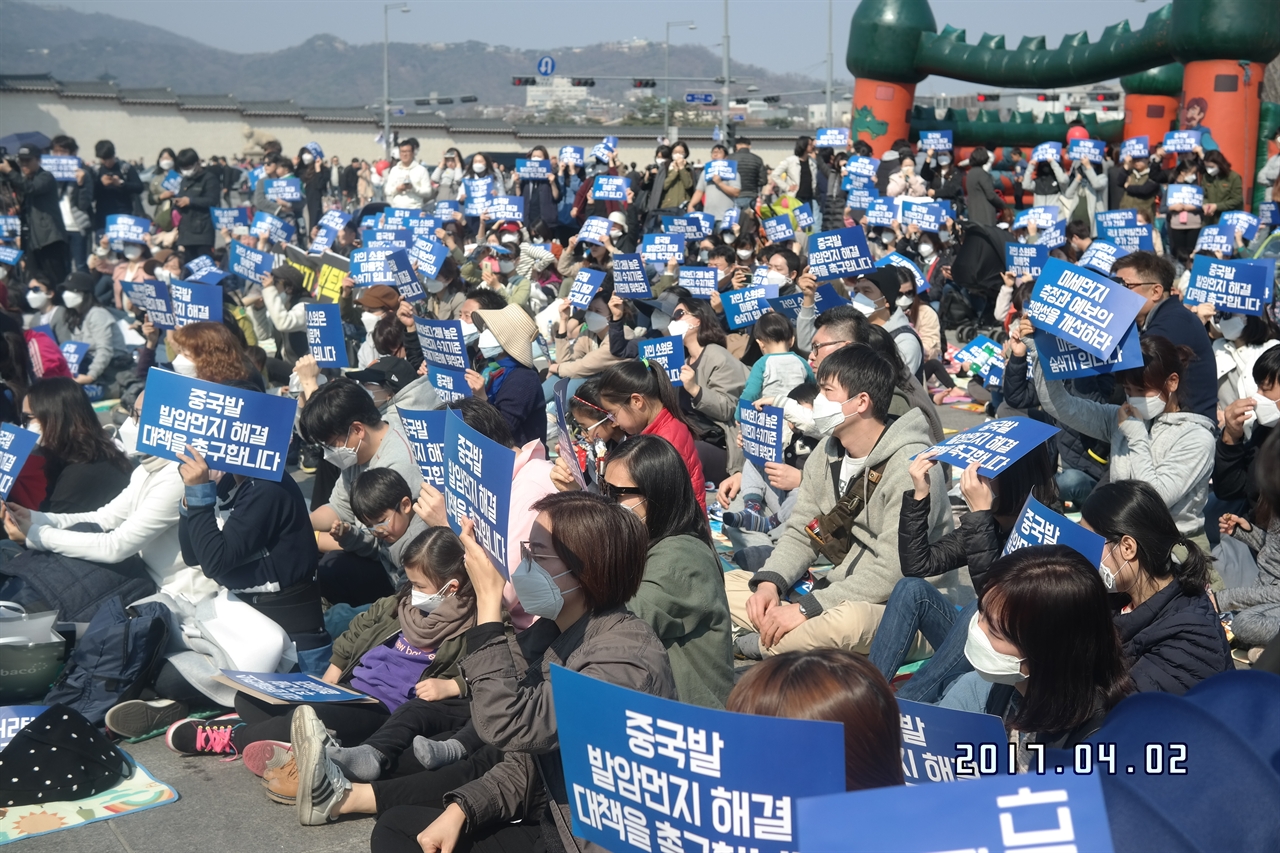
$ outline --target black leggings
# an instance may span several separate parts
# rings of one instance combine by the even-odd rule
[[[946,370],[940,359],[931,359],[923,363],[923,370],[926,381],[930,378],[936,379],[941,384],[945,387],[951,389],[955,388],[956,384],[952,376]]]
[[[421,853],[421,849],[416,836],[443,813],[443,809],[419,806],[400,806],[385,813],[378,819],[370,838],[370,853]],[[540,826],[533,824],[502,824],[495,827],[486,827],[477,834],[463,835],[454,850],[463,853],[470,851],[477,853],[541,853],[546,850]]]
[[[458,730],[465,726],[473,735],[462,739],[468,753],[478,750],[484,743],[475,735],[471,724],[470,701],[462,698],[428,701],[415,698],[400,705],[376,732],[364,739],[363,744],[375,748],[392,762],[385,775],[406,775],[424,771],[414,757],[412,749],[414,738],[419,735],[434,739],[446,739],[457,736]]]
[[[370,604],[395,592],[387,573],[380,561],[343,551],[332,551],[324,554],[320,559],[317,576],[321,593],[331,604],[344,603],[354,606]]]
[[[238,691],[235,700],[235,710],[244,724],[233,729],[233,743],[238,751],[254,742],[268,740],[290,742],[292,717],[296,704],[271,704]],[[345,746],[353,746],[361,743],[387,721],[390,713],[384,704],[378,703],[318,703],[311,706],[324,726],[335,731],[337,739]]]
[[[504,753],[495,747],[485,745],[461,760],[436,770],[423,770],[410,751],[399,756],[396,772],[403,775],[380,779],[371,783],[378,815],[382,814],[397,806],[425,806],[442,809],[444,796],[460,787],[481,777],[490,769],[503,761]]]

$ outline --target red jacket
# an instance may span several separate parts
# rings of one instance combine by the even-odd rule
[[[667,440],[677,451],[684,461],[689,471],[695,497],[702,510],[706,512],[705,480],[700,460],[697,454],[692,434],[687,426],[673,417],[665,407],[654,420],[643,430],[642,434],[659,436]]]

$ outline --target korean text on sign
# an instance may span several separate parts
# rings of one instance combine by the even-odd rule
[[[685,363],[684,347],[682,338],[678,336],[668,336],[668,337],[645,339],[638,342],[638,350],[639,358],[646,361],[658,363],[665,368],[668,378],[674,386],[682,387],[681,370]]]
[[[511,485],[516,452],[487,438],[465,424],[456,411],[447,409],[445,432],[445,460],[446,472],[445,499],[447,520],[455,532],[461,532],[461,520],[468,517],[474,519],[476,540],[488,551],[500,572],[507,576],[508,526]]]
[[[307,340],[310,353],[315,359],[319,367],[343,368],[349,365],[339,306],[335,304],[314,303],[306,305],[306,318]]]
[[[223,291],[221,287],[178,280],[172,280],[169,284],[169,294],[173,311],[175,326],[179,327],[196,322],[213,322],[218,323],[222,322]]]
[[[588,308],[591,302],[603,283],[606,273],[602,271],[585,268],[579,270],[572,283],[569,294],[569,299],[572,305],[584,309]]]
[[[983,775],[993,775],[1008,772],[1007,743],[1003,725],[998,717],[904,700],[898,700],[898,706],[902,746],[901,746],[903,774],[907,785],[977,779]]]
[[[8,423],[0,424],[0,500],[7,500],[11,490],[28,457],[40,438],[36,433]]]
[[[740,400],[738,410],[744,455],[762,468],[767,462],[783,462],[783,420],[781,407],[765,406],[757,410],[750,401]]]
[[[409,441],[415,461],[421,470],[424,480],[441,490],[445,489],[446,477],[444,455],[445,427],[446,410],[418,411],[397,407],[397,411],[405,434]]]
[[[1058,432],[1059,428],[1025,417],[1013,417],[986,422],[953,436],[931,449],[938,461],[951,463],[962,468],[973,462],[978,462],[978,473],[992,478]]]
[[[1026,314],[1034,325],[1104,359],[1108,358],[1142,306],[1144,299],[1124,287],[1098,274],[1055,258],[1050,258],[1036,282],[1030,299],[1026,304]]]
[[[810,269],[819,281],[858,276],[872,269],[874,265],[862,228],[858,226],[814,234],[808,237],[808,249]]]
[[[1096,533],[1051,510],[1029,495],[1009,536],[1002,556],[1024,547],[1039,545],[1064,545],[1072,548],[1083,556],[1095,567],[1100,567],[1106,540]]]
[[[645,299],[651,298],[652,292],[641,254],[630,254],[620,253],[613,255],[614,292],[620,297]]]
[[[767,290],[765,286],[753,286],[745,288],[727,291],[722,296],[724,314],[726,321],[731,329],[739,329],[755,323],[769,308]]]
[[[1275,258],[1252,260],[1220,260],[1200,254],[1194,258],[1190,280],[1183,297],[1187,305],[1212,304],[1223,312],[1261,316],[1271,301],[1275,264]]]
[[[1060,338],[1051,335],[1037,340],[1037,357],[1047,379],[1058,380],[1112,372],[1143,366],[1144,362],[1141,350],[1139,330],[1136,323],[1131,323],[1110,357],[1105,360],[1083,350]]]
[[[431,320],[419,318],[416,322],[417,333],[424,357],[430,363],[447,369],[464,371],[470,367],[467,357],[464,335],[461,320]]]

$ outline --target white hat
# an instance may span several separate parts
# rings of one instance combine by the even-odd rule
[[[608,215],[608,220],[612,223],[619,225],[625,230],[627,230],[627,222],[626,215],[620,211],[614,211]]]
[[[509,305],[501,309],[495,310],[478,309],[474,313],[483,319],[487,330],[491,332],[501,345],[505,353],[526,367],[533,368],[532,340],[537,336],[537,328],[533,320],[525,310],[517,305]]]

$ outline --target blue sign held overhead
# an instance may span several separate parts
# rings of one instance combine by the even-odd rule
[[[1078,260],[1078,265],[1109,275],[1116,260],[1130,254],[1126,250],[1114,244],[1099,239],[1093,241]]]
[[[1065,545],[1080,553],[1096,568],[1100,566],[1106,542],[1104,538],[1046,507],[1032,496],[1028,497],[1007,541],[1002,556],[1025,547],[1039,545]]]
[[[157,329],[170,330],[176,328],[167,285],[161,281],[148,279],[141,282],[121,281],[124,292],[132,305],[144,311],[149,319]]]
[[[1060,247],[1066,243],[1065,227],[1065,221],[1059,219],[1050,227],[1045,228],[1037,235],[1036,244],[1048,247],[1050,250]]]
[[[783,411],[780,407],[764,406],[757,410],[751,401],[739,400],[737,421],[740,425],[743,452],[746,457],[762,469],[768,462],[783,462]]]
[[[887,266],[893,266],[905,269],[912,274],[917,294],[929,290],[930,285],[917,265],[908,258],[896,252],[886,255],[874,264],[878,269]]]
[[[673,259],[678,263],[683,263],[685,243],[684,239],[678,235],[656,234],[647,234],[642,237],[641,254],[646,263],[665,265],[669,261]]]
[[[1145,135],[1125,139],[1122,143],[1120,151],[1120,157],[1123,158],[1141,159],[1149,157],[1149,137]]]
[[[419,317],[416,321],[416,331],[425,360],[432,365],[451,370],[464,371],[470,368],[468,360],[464,334],[460,320],[433,320]]]
[[[864,182],[875,181],[880,163],[878,158],[855,156],[849,157],[845,168],[846,176]]]
[[[1258,217],[1244,211],[1229,211],[1222,214],[1219,219],[1220,224],[1232,226],[1237,234],[1246,242],[1250,241],[1256,236],[1260,223]]]
[[[801,292],[784,296],[774,297],[767,300],[770,307],[775,312],[787,317],[794,324],[802,307],[804,296]]]
[[[817,233],[809,236],[807,244],[810,270],[819,281],[856,277],[872,269],[874,264],[862,227],[856,225],[848,228]]]
[[[572,283],[569,293],[569,299],[571,304],[584,310],[588,308],[592,300],[600,288],[606,275],[604,271],[585,268],[579,270]]]
[[[1105,155],[1105,144],[1102,140],[1090,139],[1076,139],[1071,141],[1068,147],[1068,159],[1074,161],[1084,160],[1093,163],[1103,163]]]
[[[645,264],[641,255],[637,253],[614,254],[613,259],[614,293],[622,298],[637,299],[647,299],[652,297],[652,292],[645,268]]]
[[[742,210],[735,205],[726,210],[721,219],[716,230],[721,232],[732,229],[739,224]]]
[[[500,222],[504,221],[523,222],[524,216],[524,198],[517,196],[498,196],[489,199],[485,211],[490,222]]]
[[[712,294],[716,292],[719,278],[719,270],[713,267],[693,266],[685,266],[680,268],[678,276],[679,286],[686,288],[694,298],[710,300]]]
[[[1226,225],[1207,225],[1200,229],[1194,249],[1195,252],[1219,252],[1228,257],[1236,252],[1236,234],[1233,227]]]
[[[349,366],[347,352],[339,305],[332,303],[311,303],[306,305],[306,319],[307,341],[310,353],[320,367],[335,368],[344,368]]]
[[[437,200],[433,209],[433,215],[442,219],[453,219],[453,214],[462,212],[462,205],[457,200]]]
[[[362,249],[407,249],[413,240],[411,232],[406,229],[380,228],[362,230],[361,235]]]
[[[789,241],[795,239],[795,232],[792,226],[792,220],[789,214],[783,214],[763,220],[767,239],[772,243]]]
[[[1064,339],[1104,360],[1108,358],[1144,303],[1144,298],[1099,274],[1051,257],[1034,287],[1031,299],[1025,305],[1026,315],[1036,327]]]
[[[722,304],[725,318],[730,328],[736,330],[753,324],[765,313],[769,310],[767,287],[754,286],[728,291],[722,294]]]
[[[1021,212],[1016,215],[1012,226],[1014,230],[1024,229],[1028,227],[1028,222],[1034,222],[1038,230],[1051,227],[1059,221],[1059,208],[1055,206],[1041,206],[1030,208]]]
[[[1033,277],[1039,276],[1049,256],[1049,247],[1031,244],[1007,243],[1005,249],[1005,259],[1007,270],[1017,276],[1029,275]]]
[[[1104,360],[1053,335],[1043,336],[1037,339],[1038,360],[1046,372],[1046,379],[1061,380],[1083,376],[1103,374],[1143,366],[1144,360],[1141,350],[1140,337],[1136,322],[1131,324],[1110,357]]]
[[[920,131],[918,149],[922,151],[934,150],[934,152],[951,151],[953,147],[953,132],[949,130]]]
[[[682,338],[678,336],[666,336],[668,337],[644,339],[638,342],[638,358],[647,361],[655,361],[663,365],[666,370],[668,378],[674,386],[682,387],[681,370],[685,363],[685,352]]]
[[[289,203],[302,201],[303,197],[302,189],[300,180],[294,176],[286,178],[266,179],[264,192],[267,199],[272,201]]]
[[[1038,145],[1033,149],[1029,159],[1029,163],[1034,163],[1052,160],[1059,160],[1061,156],[1063,146],[1061,142],[1046,142]]]
[[[396,406],[396,410],[416,461],[425,480],[441,491],[446,487],[446,476],[444,454],[444,445],[446,429],[445,420],[447,414],[446,410],[418,411]]]
[[[609,234],[611,227],[610,221],[606,217],[592,216],[587,218],[578,234],[579,241],[603,245],[603,239]]]
[[[819,128],[814,136],[815,147],[822,148],[838,148],[843,149],[849,147],[851,139],[850,129],[846,127],[836,127],[834,128]]]
[[[539,58],[536,68],[539,74],[544,77],[548,77],[555,73],[556,65],[556,61],[549,55],[545,55]]]
[[[246,280],[261,284],[274,268],[276,264],[277,256],[271,253],[246,246],[238,241],[232,241],[228,246],[228,253],[230,262],[231,272]]]
[[[1049,425],[1028,417],[1013,417],[989,421],[966,430],[931,448],[937,461],[950,463],[962,468],[975,461],[979,463],[978,473],[992,478],[1059,431],[1059,427]]]
[[[461,533],[461,519],[470,518],[475,522],[475,539],[486,551],[504,577],[510,573],[506,561],[508,553],[508,523],[513,472],[516,455],[515,451],[501,445],[468,426],[455,410],[447,410],[445,429],[445,502],[447,519],[454,531]]]
[[[1188,153],[1193,152],[1195,148],[1200,146],[1202,131],[1198,130],[1168,131],[1164,137],[1163,143],[1166,153]]]
[[[560,149],[558,157],[559,162],[566,164],[580,166],[584,165],[584,148],[580,146],[564,146]]]
[[[409,260],[415,265],[419,277],[424,280],[437,278],[443,263],[449,252],[447,246],[430,237],[418,237],[408,251]]]
[[[1274,202],[1265,202],[1259,205],[1258,212],[1258,216],[1260,224],[1269,227],[1280,225],[1280,203]]]
[[[626,177],[603,175],[597,175],[594,180],[592,191],[593,198],[598,200],[626,202],[630,180]]]
[[[21,218],[17,216],[5,215],[0,215],[0,238],[6,239],[17,238],[21,233]]]
[[[0,500],[7,500],[11,490],[26,461],[40,438],[36,433],[9,423],[0,424]]]
[[[171,280],[168,287],[176,327],[181,327],[194,322],[222,322],[223,314],[223,292],[222,287],[179,280]]]
[[[145,244],[147,235],[151,232],[152,223],[150,219],[122,214],[106,216],[106,237],[110,243],[122,243]]]
[[[1185,305],[1213,304],[1222,312],[1262,316],[1267,306],[1271,304],[1275,269],[1275,258],[1252,260],[1222,260],[1200,255],[1194,258],[1190,281],[1185,291],[1183,300]]]
[[[219,271],[216,263],[207,255],[199,255],[186,264],[182,269],[187,273],[187,277],[193,279],[198,279],[207,273]]]
[[[291,243],[297,230],[295,226],[260,209],[255,215],[250,228],[251,234],[261,237],[266,237],[273,243]]]

